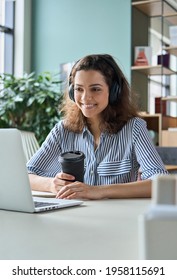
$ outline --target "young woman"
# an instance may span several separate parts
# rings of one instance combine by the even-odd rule
[[[151,181],[153,177],[162,174],[168,174],[151,140],[144,120],[139,117],[135,98],[124,75],[111,55],[103,54],[97,55],[89,55],[81,59],[73,66],[69,79],[69,92],[66,97],[63,107],[63,119],[53,128],[40,148],[27,164],[31,186],[33,190],[44,191],[50,191],[56,194],[56,198],[85,199],[124,198],[147,197],[151,197]],[[72,150],[81,150],[85,155],[85,166],[84,182],[73,182],[74,178],[69,174],[62,173],[59,157],[61,153]],[[139,169],[141,172],[141,180],[138,180]]]

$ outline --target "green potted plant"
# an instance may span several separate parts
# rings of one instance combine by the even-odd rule
[[[35,73],[25,74],[20,78],[15,77],[14,75],[8,74],[0,74],[0,127],[13,127],[17,128],[21,130],[25,130],[34,132],[40,145],[42,143],[49,132],[52,128],[58,121],[60,119],[60,115],[58,111],[58,106],[61,102],[62,98],[62,94],[60,89],[60,85],[59,74],[52,74],[48,72],[44,72],[35,77]]]

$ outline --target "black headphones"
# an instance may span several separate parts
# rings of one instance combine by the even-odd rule
[[[113,69],[116,75],[117,80],[113,82],[113,84],[111,86],[109,96],[109,104],[112,105],[116,104],[120,98],[121,93],[122,83],[120,77],[120,73],[118,73],[118,69],[117,69],[112,61],[105,55],[98,55],[103,59],[104,59],[109,66]],[[78,60],[74,65],[72,68],[71,72],[69,76],[69,95],[70,99],[74,101],[75,103],[74,94],[74,87],[72,83],[71,82],[71,77],[72,71],[77,64],[81,60]]]

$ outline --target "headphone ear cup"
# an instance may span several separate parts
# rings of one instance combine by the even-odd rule
[[[69,96],[71,100],[75,102],[74,95],[74,88],[72,84],[69,86]]]
[[[118,102],[118,101],[120,97],[120,95],[121,89],[119,84],[116,80],[111,87],[109,97],[109,104],[112,105]]]

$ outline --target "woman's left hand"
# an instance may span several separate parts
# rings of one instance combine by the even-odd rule
[[[56,196],[56,198],[77,199],[101,199],[101,188],[93,186],[90,186],[84,183],[76,181],[77,182],[74,182],[62,187],[59,191]]]

